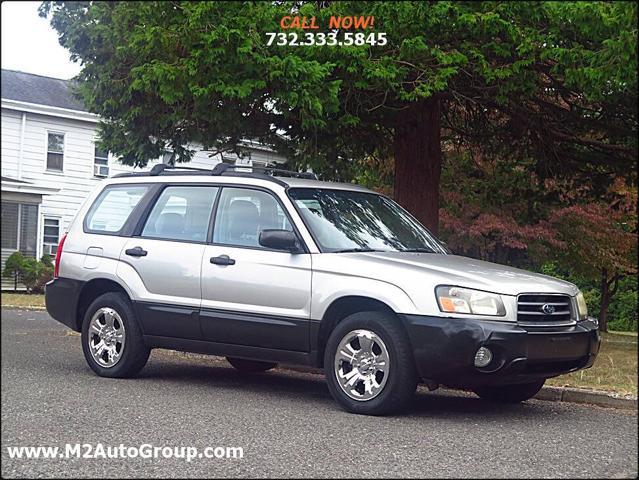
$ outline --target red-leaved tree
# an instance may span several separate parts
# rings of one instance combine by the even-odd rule
[[[627,275],[637,274],[637,249],[636,214],[636,192],[634,198],[630,196],[615,205],[599,202],[571,206],[552,211],[548,221],[554,226],[565,245],[558,253],[557,257],[563,265],[569,267],[572,271],[592,280],[599,279],[600,285],[601,301],[599,317],[600,329],[607,332],[608,321],[607,314],[611,300],[617,291],[620,279]]]

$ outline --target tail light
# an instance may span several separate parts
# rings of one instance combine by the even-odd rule
[[[54,266],[54,278],[57,278],[59,275],[59,268],[64,244],[67,237],[67,234],[65,233],[59,242],[56,254]]]

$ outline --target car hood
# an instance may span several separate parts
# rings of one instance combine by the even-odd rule
[[[364,276],[393,283],[403,288],[405,282],[417,282],[433,285],[446,284],[483,290],[508,295],[517,295],[523,293],[561,293],[573,296],[578,293],[578,289],[574,284],[548,276],[511,267],[455,255],[423,253],[389,252],[331,253],[334,258],[333,267],[351,275]]]

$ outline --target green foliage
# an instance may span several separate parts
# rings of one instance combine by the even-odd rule
[[[36,259],[32,258],[25,258],[21,266],[20,275],[21,280],[27,289],[28,292],[33,292],[35,287],[42,272],[43,266],[41,262]]]
[[[637,277],[627,277],[620,281],[619,290],[613,298],[612,302],[609,308],[609,329],[619,331],[638,331],[638,315],[637,311],[638,303],[638,286]]]
[[[35,284],[32,290],[37,293],[42,293],[46,284],[53,279],[54,267],[53,261],[50,256],[45,254],[41,257],[38,269],[38,273]]]
[[[45,267],[53,269],[54,267],[54,265],[53,260],[51,256],[47,254],[45,254],[41,257],[41,261]]]
[[[7,258],[3,272],[3,277],[14,277],[15,275],[20,273],[20,270],[24,261],[24,257],[20,251],[16,251]]]
[[[25,257],[19,252],[14,252],[7,260],[3,274],[6,277],[12,277],[21,282],[30,293],[42,293],[44,290],[44,285],[53,278],[53,264],[50,256],[45,255],[39,260],[29,257]]]
[[[239,150],[238,140],[253,137],[280,150],[296,162],[333,178],[356,174],[342,164],[379,154],[383,159],[392,147],[395,124],[408,106],[436,96],[443,102],[441,122],[455,141],[489,152],[516,152],[538,162],[539,172],[546,175],[605,165],[620,173],[636,158],[637,6],[632,2],[283,2],[43,2],[40,11],[60,34],[60,41],[84,67],[78,78],[79,93],[91,111],[101,114],[101,143],[128,164],[142,165],[171,148],[178,163],[192,158],[189,142],[199,142],[210,150]],[[389,40],[386,46],[315,47],[267,46],[265,32],[279,32],[279,18],[292,13],[316,17],[317,25],[326,26],[331,15],[375,15],[376,30],[386,32]]]
[[[636,276],[627,276],[620,281],[619,290],[612,299],[608,312],[608,329],[615,331],[638,331],[638,315],[637,311],[638,301],[638,280]],[[558,262],[544,262],[538,269],[540,273],[572,282],[578,286],[584,295],[588,307],[589,315],[596,317],[600,315],[601,295],[598,282],[560,267]]]

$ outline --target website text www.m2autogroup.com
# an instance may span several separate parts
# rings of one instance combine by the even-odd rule
[[[103,459],[130,459],[134,458],[151,459],[180,459],[189,462],[200,459],[242,459],[244,455],[243,447],[222,447],[224,446],[198,448],[193,446],[154,446],[150,444],[142,444],[134,446],[118,445],[106,445],[101,443],[93,444],[68,443],[63,446],[6,446],[9,458],[14,459]]]

